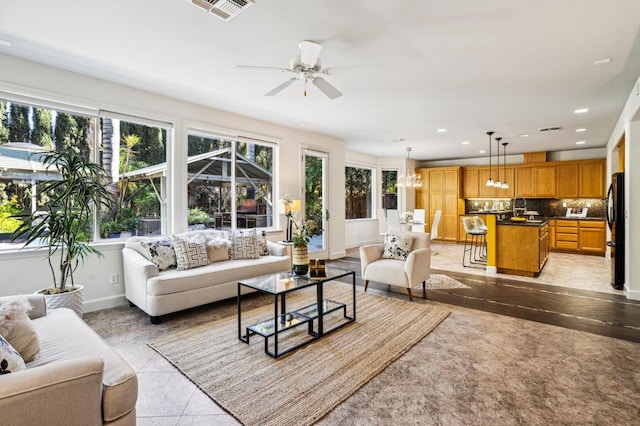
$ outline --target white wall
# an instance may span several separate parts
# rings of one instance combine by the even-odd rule
[[[640,212],[640,173],[636,167],[640,163],[640,78],[638,78],[626,102],[622,113],[607,143],[607,185],[609,185],[612,171],[617,171],[617,155],[612,154],[623,135],[625,136],[625,263],[625,294],[629,299],[640,300],[640,266],[631,254],[640,252],[640,242],[637,237],[640,233],[640,215],[636,212]],[[635,164],[635,169],[631,166]]]
[[[300,164],[301,147],[306,146],[329,154],[329,206],[331,217],[331,225],[328,231],[329,253],[332,258],[343,256],[345,252],[344,203],[344,175],[345,153],[343,141],[337,139],[274,124],[143,91],[9,56],[0,55],[0,89],[17,91],[27,95],[42,97],[69,103],[174,123],[174,144],[169,147],[168,162],[176,164],[175,173],[169,176],[170,212],[170,232],[180,232],[186,228],[187,195],[186,144],[188,127],[196,122],[198,127],[227,132],[232,134],[258,137],[276,142],[280,148],[277,167],[279,180],[276,184],[280,196],[286,193],[293,195],[301,195],[301,171],[290,164]],[[100,247],[105,252],[106,259],[90,259],[77,274],[77,283],[86,285],[85,296],[87,311],[125,303],[123,285],[113,286],[108,283],[109,273],[116,271],[122,281],[121,245]],[[50,273],[43,253],[0,253],[0,268],[3,272],[0,295],[28,293],[50,285]],[[283,239],[282,231],[268,234],[271,240]],[[280,216],[280,229],[284,229],[284,217]]]

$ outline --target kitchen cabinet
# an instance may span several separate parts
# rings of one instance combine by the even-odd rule
[[[579,244],[578,247],[578,252],[586,254],[591,254],[604,255],[606,251],[605,241],[606,237],[605,221],[586,221],[580,220],[578,223],[578,230],[579,234],[578,239]]]
[[[513,167],[507,167],[506,170],[501,170],[501,178],[502,182],[506,181],[509,186],[507,189],[502,189],[504,188],[497,189],[497,198],[515,198],[515,173]]]
[[[537,277],[547,261],[549,245],[549,227],[547,223],[539,226],[512,224],[497,224],[496,247],[496,255],[498,272]]]
[[[515,182],[516,184],[515,195],[533,198],[555,198],[556,190],[556,170],[555,165],[538,165],[534,166],[519,167],[515,169]]]
[[[462,171],[463,189],[463,198],[467,199],[472,198],[479,198],[479,169],[465,169]]]
[[[515,194],[518,196],[530,197],[534,197],[534,168],[530,166],[528,167],[519,167],[515,169]]]
[[[603,198],[606,196],[605,191],[605,164],[604,159],[600,161],[591,163],[584,163],[579,165],[579,196],[583,198]]]
[[[557,220],[553,219],[549,221],[549,249],[555,249],[556,243],[556,221]]]
[[[556,176],[557,180],[556,187],[556,198],[605,198],[605,165],[604,160],[595,160],[597,161],[579,162],[565,162],[556,164]]]
[[[420,192],[416,192],[416,207],[425,209],[428,213],[428,222],[427,227],[430,227],[437,210],[441,210],[441,217],[438,229],[439,239],[454,241],[458,241],[458,216],[459,206],[462,200],[460,199],[462,174],[460,167],[444,167],[440,168],[418,169],[422,176],[427,176],[425,181],[423,177],[423,186]],[[427,186],[424,182],[428,182]]]
[[[579,176],[580,166],[577,164],[559,164],[556,168],[556,179],[557,177],[556,194],[557,198],[579,198],[579,185],[580,187]]]
[[[606,228],[604,220],[587,220],[555,219],[555,226],[551,226],[550,247],[555,250],[574,253],[586,254],[605,255],[606,249],[605,241],[606,237]]]

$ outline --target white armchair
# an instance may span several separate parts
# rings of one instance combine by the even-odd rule
[[[365,282],[364,290],[366,291],[370,280],[381,283],[406,288],[410,301],[412,301],[412,289],[421,282],[423,286],[423,298],[426,298],[426,289],[425,282],[430,276],[431,249],[430,244],[430,234],[421,232],[403,232],[402,234],[413,235],[411,251],[405,260],[388,259],[382,258],[384,244],[375,244],[360,247],[361,269],[361,275]]]

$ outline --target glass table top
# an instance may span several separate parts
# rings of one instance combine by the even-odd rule
[[[353,271],[329,268],[325,268],[326,273],[325,276],[310,278],[310,275],[296,275],[289,271],[280,273],[272,274],[242,280],[238,280],[241,285],[272,294],[280,294],[333,280],[351,275]]]

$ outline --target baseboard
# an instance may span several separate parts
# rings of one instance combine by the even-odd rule
[[[627,299],[636,300],[640,300],[640,291],[636,290],[631,290],[629,289],[627,284],[625,283],[624,287],[624,291],[627,298]]]
[[[107,309],[119,306],[123,306],[128,304],[124,294],[119,295],[111,296],[105,298],[95,299],[88,301],[84,301],[84,312],[92,312],[100,310]]]
[[[493,276],[497,276],[497,267],[495,266],[487,266],[486,269],[486,275]]]
[[[346,257],[347,254],[345,250],[342,250],[342,251],[331,253],[330,252],[329,259],[337,259],[341,258]]]

